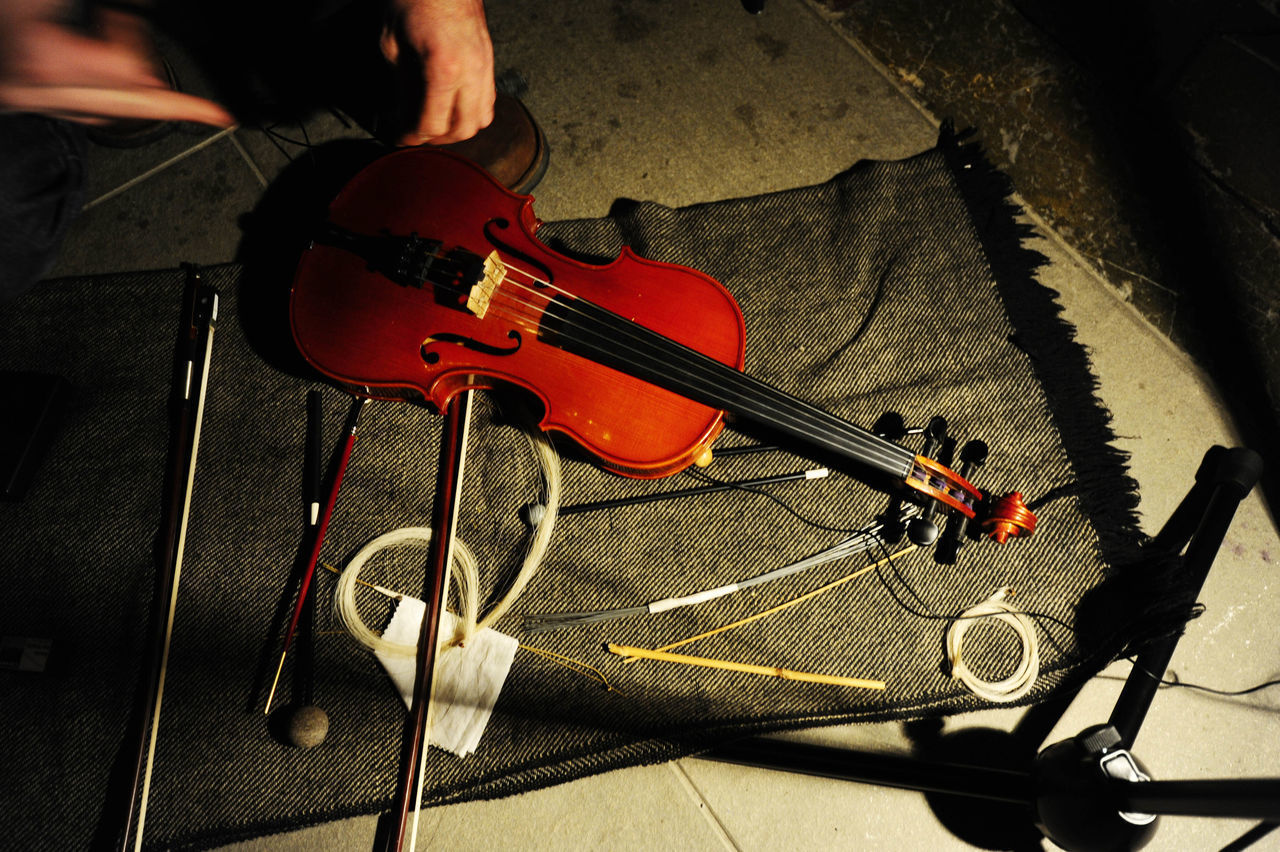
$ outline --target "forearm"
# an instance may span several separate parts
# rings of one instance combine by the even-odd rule
[[[171,91],[155,72],[143,23],[135,16],[118,10],[100,10],[93,33],[66,23],[63,17],[70,7],[58,0],[0,0],[0,103],[0,111],[35,113],[87,123],[98,123],[122,117],[193,121],[224,126],[234,121],[224,108],[210,101]]]

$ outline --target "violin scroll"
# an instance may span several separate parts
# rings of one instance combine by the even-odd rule
[[[992,539],[1002,544],[1012,537],[1031,535],[1035,530],[1037,518],[1028,508],[1023,500],[1022,493],[1012,492],[992,501],[986,516],[981,524],[983,530]]]

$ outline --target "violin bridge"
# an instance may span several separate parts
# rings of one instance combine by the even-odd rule
[[[483,266],[483,274],[479,281],[471,287],[468,297],[466,306],[468,311],[478,318],[484,318],[493,295],[500,283],[504,280],[506,271],[505,267],[498,256],[497,251],[493,251],[485,258]]]

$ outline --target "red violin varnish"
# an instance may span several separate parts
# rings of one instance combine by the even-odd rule
[[[303,355],[316,369],[370,396],[426,398],[440,411],[461,389],[516,385],[538,396],[545,409],[541,427],[569,435],[614,472],[655,479],[707,459],[727,413],[905,484],[916,499],[930,498],[973,519],[984,506],[984,495],[954,471],[743,373],[745,334],[740,308],[722,284],[693,269],[644,259],[626,249],[610,265],[589,265],[555,253],[535,238],[538,225],[531,198],[510,193],[481,169],[446,151],[421,148],[394,152],[374,162],[348,184],[331,205],[329,221],[299,262],[291,300],[292,332]],[[1000,499],[1004,514],[989,523],[1001,539],[1034,529],[1035,517],[1011,495]]]

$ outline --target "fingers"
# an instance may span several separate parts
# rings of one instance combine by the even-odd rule
[[[436,144],[442,145],[469,139],[492,122],[495,92],[492,77],[473,82],[451,89],[440,87],[428,89],[421,114],[415,127],[409,129],[397,140],[400,145]]]
[[[389,64],[394,65],[398,62],[400,53],[398,36],[395,30],[392,26],[388,25],[382,30],[380,38],[380,48],[384,57]]]
[[[493,121],[496,90],[491,75],[479,80],[470,80],[466,84],[454,87],[434,86],[429,85],[416,124],[404,132],[397,141],[400,145],[446,144],[469,139]]]
[[[388,60],[406,67],[423,81],[421,104],[415,104],[417,119],[398,141],[402,144],[446,144],[470,138],[492,121],[495,92],[493,66],[493,50],[480,0],[392,0],[394,14],[382,35],[381,48]]]
[[[8,111],[41,113],[89,123],[98,123],[94,118],[127,118],[187,121],[222,127],[233,125],[236,121],[223,107],[211,101],[158,87],[107,88],[83,86],[42,86],[0,85],[0,102]]]
[[[496,93],[493,76],[491,74],[484,79],[484,85],[469,88],[459,93],[455,112],[454,131],[459,137],[448,141],[460,141],[471,137],[492,123],[494,116],[494,108]]]

